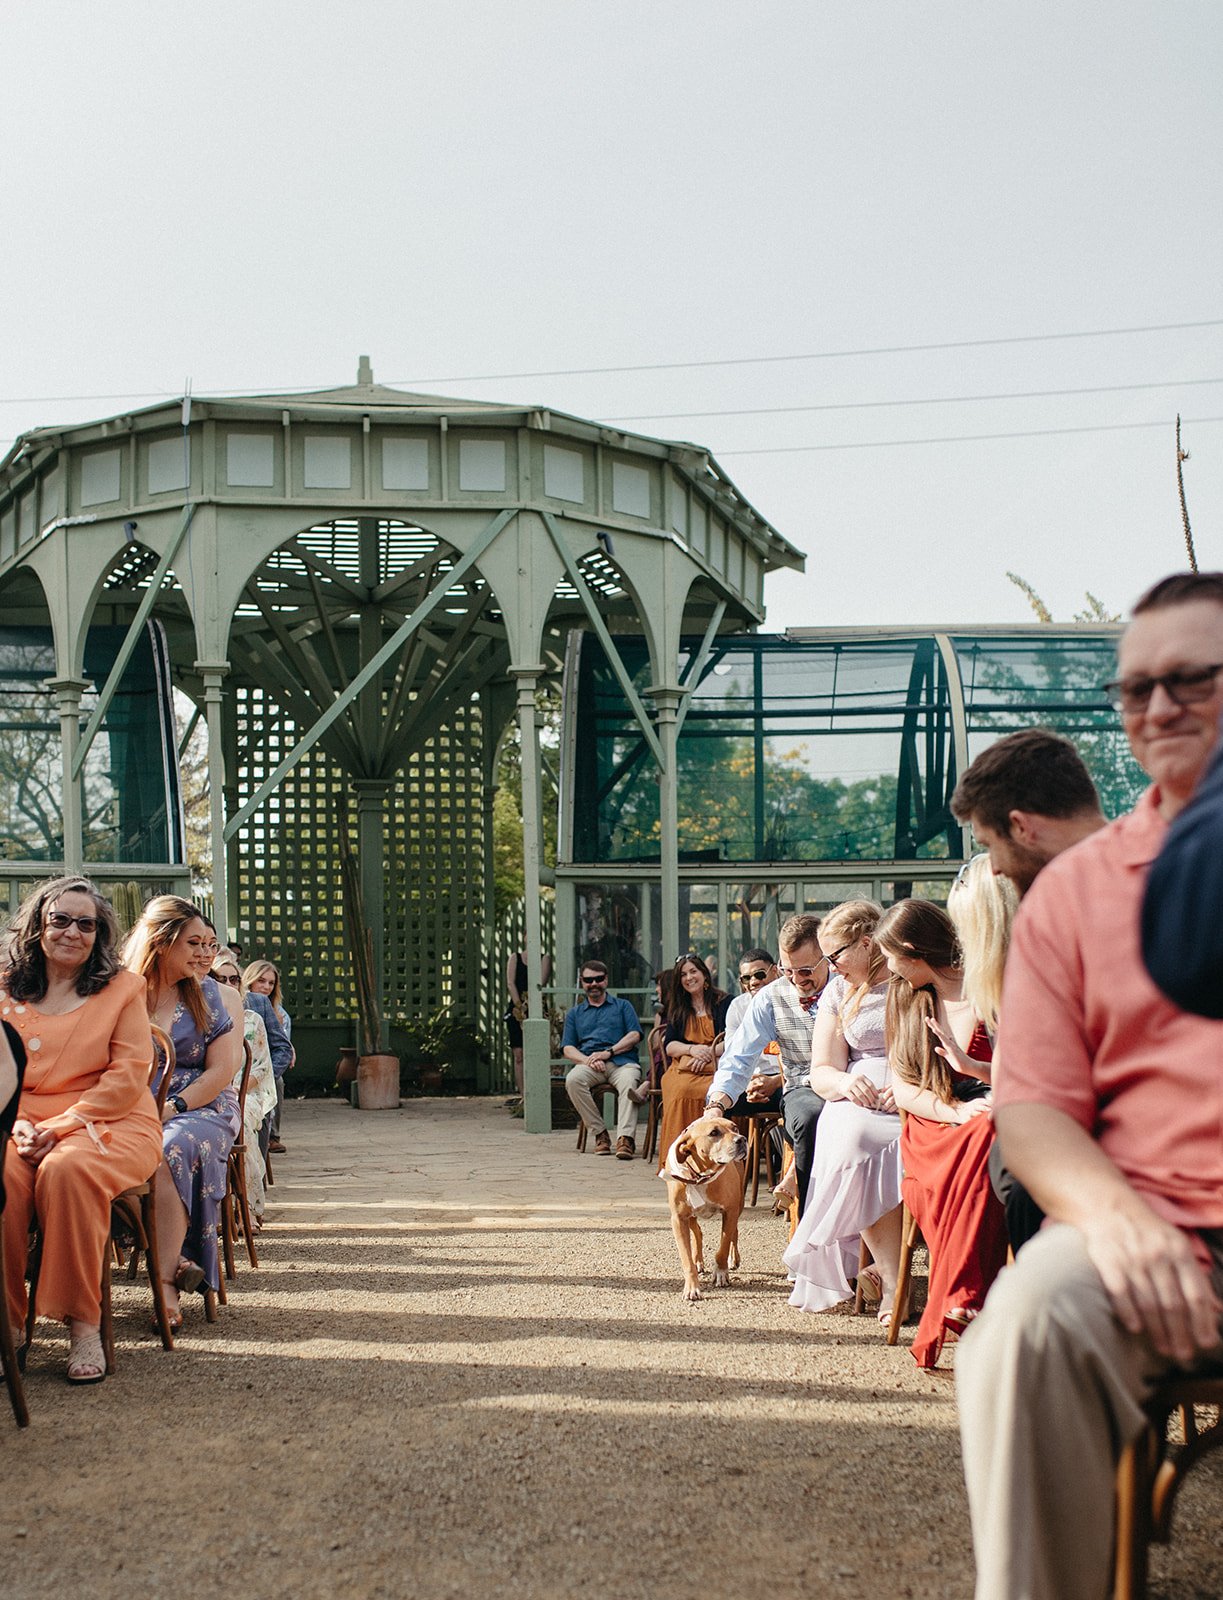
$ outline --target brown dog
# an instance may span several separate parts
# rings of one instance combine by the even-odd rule
[[[715,1264],[714,1284],[722,1288],[729,1284],[728,1268],[739,1268],[738,1223],[743,1201],[746,1141],[729,1120],[711,1114],[692,1122],[671,1146],[661,1171],[667,1182],[672,1225],[684,1274],[683,1298],[691,1302],[702,1298],[697,1276],[704,1270],[702,1233],[698,1221],[721,1214],[722,1228]]]

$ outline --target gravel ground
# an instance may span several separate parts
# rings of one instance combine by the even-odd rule
[[[535,1138],[488,1100],[409,1101],[399,1112],[357,1114],[338,1102],[290,1103],[258,1272],[242,1268],[217,1325],[208,1328],[194,1299],[177,1352],[164,1354],[149,1331],[148,1291],[117,1284],[118,1374],[94,1389],[67,1388],[59,1331],[42,1326],[26,1378],[33,1423],[20,1435],[0,1418],[5,1594],[15,1600],[80,1592],[105,1600],[156,1594],[324,1597],[542,1596],[677,1597],[728,1590],[810,1600],[827,1584],[840,1600],[971,1595],[972,1566],[951,1373],[921,1374],[904,1349],[887,1350],[872,1318],[791,1312],[778,1262],[784,1226],[762,1206],[743,1215],[743,1267],[730,1288],[685,1305],[662,1187],[649,1166],[575,1154],[572,1131]],[[1218,1457],[1195,1470],[1178,1513],[1174,1548],[1155,1552],[1153,1595],[1183,1600],[1223,1594],[1223,1553],[1216,1547],[1221,1470]]]

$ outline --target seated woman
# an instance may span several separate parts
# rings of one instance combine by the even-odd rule
[[[660,1172],[671,1145],[689,1124],[705,1115],[704,1101],[716,1066],[715,1038],[723,1031],[730,998],[714,987],[708,966],[691,952],[675,962],[674,980],[666,989],[667,1008],[664,1041],[665,1069],[661,1077],[662,1109],[659,1137]]]
[[[248,965],[242,975],[243,994],[253,994],[265,996],[271,1005],[287,1039],[291,1039],[292,1019],[282,1003],[281,977],[277,966],[269,960],[259,960]],[[281,1119],[285,1097],[284,1076],[292,1067],[296,1054],[292,1052],[285,1066],[276,1070],[275,1080],[276,1100],[265,1135],[265,1149],[273,1153],[285,1153],[286,1148],[281,1141]],[[550,961],[545,956],[545,984],[550,971]]]
[[[172,1037],[177,1061],[166,1099],[162,1135],[164,1156],[154,1186],[161,1270],[171,1322],[176,1330],[182,1326],[179,1291],[205,1287],[215,1291],[219,1286],[218,1215],[226,1187],[228,1155],[238,1131],[238,1105],[232,1082],[241,1065],[240,1039],[213,978],[196,976],[201,950],[212,938],[198,908],[178,896],[162,895],[149,902],[124,946],[124,964],[144,982],[147,1015]]]
[[[976,1315],[1006,1258],[1005,1214],[990,1185],[988,1163],[994,1135],[989,1091],[991,1048],[989,1032],[966,995],[955,927],[941,907],[925,901],[902,900],[885,914],[876,933],[894,977],[888,998],[887,1033],[896,1104],[907,1113],[902,1138],[904,1198],[930,1249],[929,1295],[911,1352],[921,1367],[937,1366],[946,1333],[959,1334]],[[970,894],[997,897],[1002,908],[1005,894],[983,855]]]
[[[153,1049],[140,982],[118,965],[116,920],[109,904],[89,880],[69,876],[45,885],[26,898],[11,926],[7,970],[0,974],[0,1013],[16,1058],[25,1058],[25,1074],[5,1165],[6,1201],[3,1214],[8,1307],[14,1328],[22,1327],[27,1311],[25,1279],[30,1222],[36,1215],[43,1244],[36,1307],[39,1315],[70,1324],[67,1379],[74,1384],[97,1383],[106,1375],[100,1336],[102,1270],[110,1235],[110,1208],[113,1197],[150,1178],[160,1159],[160,1129],[148,1082]]]
[[[819,1119],[811,1177],[802,1218],[782,1258],[796,1280],[789,1304],[810,1313],[829,1310],[852,1294],[852,1276],[857,1272],[861,1238],[865,1236],[877,1266],[862,1285],[867,1299],[880,1301],[879,1322],[889,1320],[899,1264],[901,1221],[900,1125],[893,1096],[884,1040],[884,1014],[887,989],[885,958],[873,935],[882,913],[876,903],[859,899],[839,905],[821,921],[817,942],[834,973],[820,995],[812,1044],[811,1088],[826,1101]]]
[[[261,1228],[265,1209],[266,1166],[259,1139],[261,1126],[276,1102],[276,1086],[266,1029],[262,1018],[254,1011],[242,1007],[241,1014],[244,1041],[251,1047],[251,1067],[244,1110],[245,1173],[247,1200],[255,1232]],[[223,950],[213,963],[212,973],[225,999],[241,993],[242,981],[236,959],[229,950]],[[233,1084],[235,1091],[240,1091],[242,1066],[241,1062]]]

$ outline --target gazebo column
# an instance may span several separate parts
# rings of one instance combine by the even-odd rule
[[[389,1020],[387,1014],[388,988],[385,969],[385,907],[384,814],[388,783],[384,780],[357,779],[353,785],[357,800],[358,830],[358,862],[364,911],[372,934],[373,966],[382,1016],[380,1047],[385,1049],[389,1042]]]
[[[65,677],[45,680],[45,687],[55,695],[60,723],[62,787],[61,817],[62,821],[62,843],[65,874],[81,872],[83,866],[83,827],[81,797],[82,781],[72,776],[80,734],[80,707],[83,694],[90,686],[89,681]]]
[[[660,793],[660,877],[662,965],[673,962],[679,954],[679,926],[677,712],[684,690],[677,686],[652,686],[647,692],[655,703],[657,731],[663,754],[659,775]]]
[[[208,743],[208,776],[209,782],[212,904],[219,942],[226,943],[228,938],[228,901],[224,803],[225,770],[222,719],[222,684],[231,667],[228,661],[214,662],[196,661],[195,666],[203,685]]]
[[[535,700],[536,682],[545,669],[538,665],[511,668],[511,675],[516,679],[521,755],[525,920],[528,976],[529,1013],[523,1023],[524,1051],[524,1128],[529,1133],[548,1133],[551,1129],[550,1036],[549,1023],[543,1013],[542,986],[542,934],[540,908],[542,841],[538,727]]]

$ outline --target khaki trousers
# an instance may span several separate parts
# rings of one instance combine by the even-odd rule
[[[641,1078],[641,1070],[635,1066],[610,1066],[605,1069],[597,1069],[585,1064],[579,1064],[572,1067],[566,1076],[566,1088],[571,1101],[588,1130],[597,1134],[606,1130],[603,1115],[596,1105],[591,1090],[594,1085],[610,1083],[617,1094],[617,1112],[616,1131],[617,1137],[635,1138],[639,1107],[629,1098],[629,1090],[636,1088]]]
[[[977,1565],[976,1600],[1104,1600],[1111,1591],[1115,1465],[1121,1449],[1143,1426],[1142,1400],[1170,1365],[1142,1336],[1130,1334],[1117,1319],[1078,1229],[1049,1223],[995,1282],[983,1313],[960,1344],[955,1360],[963,1455]],[[1223,1289],[1223,1237],[1211,1235],[1216,1293]]]

